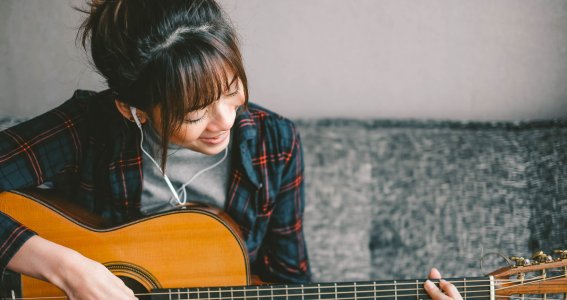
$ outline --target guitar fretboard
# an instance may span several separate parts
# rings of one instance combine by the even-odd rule
[[[397,281],[375,281],[328,283],[315,283],[300,285],[270,285],[248,286],[218,287],[175,289],[160,289],[152,291],[152,300],[204,299],[218,300],[224,299],[231,300],[269,300],[273,299],[280,300],[336,299],[347,299],[351,300],[380,299],[407,300],[431,299],[425,292],[423,288],[424,280],[401,280]],[[473,278],[446,279],[457,287],[464,299],[491,299],[491,284],[490,277],[477,277]]]

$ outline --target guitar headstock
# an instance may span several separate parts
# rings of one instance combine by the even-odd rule
[[[567,293],[567,250],[554,250],[554,256],[548,255],[541,251],[537,251],[531,258],[517,257],[509,257],[514,265],[500,269],[490,274],[495,278],[496,282],[495,292],[498,297],[502,297],[514,295],[537,294],[556,294]]]

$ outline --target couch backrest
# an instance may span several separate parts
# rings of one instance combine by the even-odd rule
[[[504,261],[496,254],[529,256],[536,249],[548,250],[567,247],[567,121],[512,123],[471,123],[427,121],[363,121],[333,120],[297,120],[303,143],[306,168],[307,205],[305,215],[305,230],[315,281],[412,278],[423,277],[431,266],[437,266],[448,276],[462,277],[482,275]],[[485,270],[480,270],[480,258],[485,256]]]

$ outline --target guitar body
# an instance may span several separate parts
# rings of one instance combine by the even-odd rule
[[[75,250],[88,257],[103,264],[126,283],[140,299],[160,300],[165,299],[247,299],[251,300],[270,299],[292,300],[327,299],[395,299],[400,300],[431,299],[423,289],[424,280],[408,280],[267,285],[250,286],[250,279],[247,252],[233,222],[219,210],[201,206],[187,206],[182,209],[156,215],[118,226],[105,225],[103,220],[53,196],[51,191],[40,191],[33,190],[24,192],[0,192],[0,211],[10,216],[47,239]],[[535,256],[536,262],[528,264],[523,262],[493,272],[490,276],[448,279],[457,287],[464,299],[510,299],[511,295],[537,294],[542,295],[564,293],[567,298],[567,250],[557,250],[559,257],[553,258],[542,253]],[[43,298],[65,298],[64,293],[52,284],[10,272],[0,280],[0,299]]]
[[[41,196],[32,192],[2,192],[0,196],[0,210],[39,234],[43,238],[78,251],[83,255],[103,264],[122,279],[137,292],[143,292],[161,288],[232,285],[237,286],[249,284],[249,272],[247,252],[244,245],[231,221],[219,211],[202,207],[191,207],[157,215],[119,226],[104,229],[91,215],[83,219],[70,217],[67,212],[75,209],[53,198]],[[20,291],[14,290],[18,297],[39,297],[64,296],[63,292],[51,284],[25,276],[21,276]]]

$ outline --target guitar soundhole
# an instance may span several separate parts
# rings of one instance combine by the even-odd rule
[[[151,296],[148,294],[149,292],[142,284],[135,280],[131,278],[123,276],[117,276],[131,289],[132,289],[137,298],[141,300],[151,300]]]
[[[151,300],[150,291],[161,287],[157,279],[149,271],[138,265],[126,262],[118,261],[103,263],[109,270],[123,281],[136,295],[140,299],[144,299]]]

